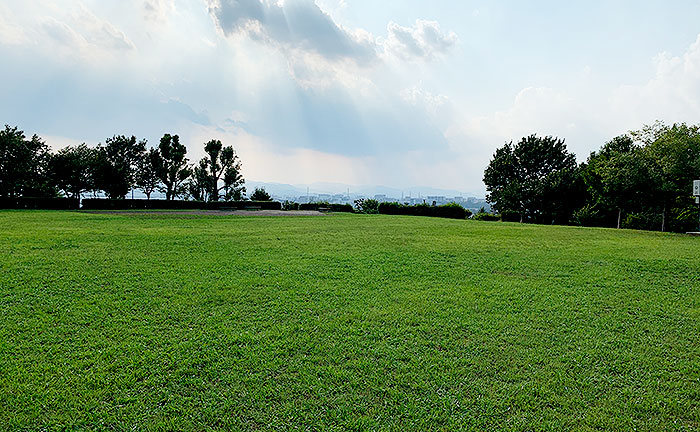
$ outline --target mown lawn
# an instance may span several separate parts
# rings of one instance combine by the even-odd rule
[[[700,238],[656,233],[463,221],[409,217],[337,215],[325,217],[191,217],[0,211],[0,428],[7,430],[420,430],[698,430],[700,426]]]

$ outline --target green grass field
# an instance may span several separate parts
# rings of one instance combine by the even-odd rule
[[[656,233],[386,216],[335,215],[327,217],[193,217],[0,211],[0,429],[9,430],[600,430],[692,431],[700,429],[700,238]]]

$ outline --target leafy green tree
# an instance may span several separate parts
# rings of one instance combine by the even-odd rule
[[[97,156],[97,151],[83,143],[77,146],[67,146],[51,156],[49,163],[49,173],[51,180],[55,186],[67,196],[73,198],[80,198],[82,193],[96,190],[95,181],[95,171]]]
[[[121,135],[107,139],[105,145],[98,146],[98,154],[96,168],[96,186],[112,199],[124,199],[129,191],[133,188],[138,165],[146,150],[146,140],[137,140],[135,136],[128,137]]]
[[[166,194],[166,200],[172,200],[182,192],[182,186],[187,179],[192,175],[192,170],[187,166],[188,160],[186,157],[187,147],[180,143],[178,135],[165,134],[160,141],[159,147],[160,163],[158,164],[157,173],[159,179],[164,186],[164,190]]]
[[[577,184],[578,168],[574,155],[568,152],[564,140],[549,136],[545,137],[532,135],[522,138],[515,146],[511,141],[497,150],[484,173],[484,180],[488,193],[487,198],[495,211],[502,212],[507,210],[519,212],[523,221],[566,223],[576,206],[577,194],[573,192]]]
[[[354,201],[355,207],[358,213],[369,214],[379,214],[379,208],[380,202],[374,199],[368,199],[362,198]]]
[[[591,153],[582,168],[583,177],[588,195],[588,219],[600,219],[603,225],[621,227],[622,211],[631,211],[635,200],[633,195],[638,185],[638,176],[641,171],[641,165],[634,163],[639,153],[640,148],[629,135],[621,135],[604,144],[599,151]]]
[[[151,194],[160,186],[161,182],[159,176],[159,170],[162,165],[162,161],[160,153],[157,149],[151,148],[140,158],[135,178],[135,186],[145,194],[148,200],[150,200]]]
[[[260,187],[256,187],[254,191],[250,196],[250,200],[255,201],[272,201],[272,197],[267,193],[265,189]]]
[[[244,187],[245,181],[241,172],[241,162],[236,158],[235,162],[230,165],[226,170],[224,174],[224,183],[223,188],[224,196],[227,201],[240,201],[245,199],[246,188]]]
[[[208,164],[206,159],[201,159],[198,165],[193,168],[193,172],[191,178],[187,183],[187,187],[186,187],[189,197],[196,201],[208,201],[208,195],[212,188],[210,187],[211,178],[209,174]]]
[[[649,178],[645,184],[652,182],[656,185],[655,194],[647,193],[647,199],[653,199],[658,212],[661,216],[662,230],[666,230],[668,216],[695,213],[697,209],[689,192],[693,180],[700,178],[700,126],[681,123],[669,126],[657,121],[654,125],[646,126],[640,131],[634,132],[633,135],[642,142],[645,159],[650,161]],[[678,217],[670,219],[670,229],[674,231],[684,231],[696,228],[696,221],[689,222],[681,222]]]
[[[221,140],[211,140],[205,144],[205,151],[207,154],[206,162],[210,178],[208,196],[209,200],[214,201],[218,201],[221,196],[221,192],[224,191],[224,197],[228,200],[240,200],[245,192],[244,181],[241,172],[241,163],[232,146],[223,147]],[[223,175],[223,185],[220,185]]]
[[[23,132],[16,127],[6,125],[4,130],[0,130],[0,197],[41,196],[54,195],[48,180],[48,163],[50,156],[47,145],[35,134],[28,140]]]

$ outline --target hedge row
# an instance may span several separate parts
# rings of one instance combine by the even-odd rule
[[[353,207],[349,204],[333,204],[331,203],[322,202],[318,203],[305,203],[299,205],[299,210],[312,210],[327,209],[332,212],[353,212]]]
[[[77,199],[67,198],[42,198],[20,197],[18,198],[0,198],[0,209],[34,209],[57,210],[74,210],[79,208],[79,202]]]
[[[200,201],[160,200],[124,199],[120,200],[106,199],[84,199],[82,202],[82,209],[87,210],[127,210],[134,209],[157,210],[163,209],[174,210],[225,210],[234,209],[239,210],[246,209],[259,208],[265,210],[281,210],[281,203],[273,201],[253,202],[255,201],[232,201],[204,202]]]
[[[472,213],[468,210],[457,204],[449,204],[438,206],[431,206],[427,204],[407,205],[394,202],[383,202],[379,204],[379,213],[390,215],[406,215],[421,216],[438,217],[458,219],[467,219]]]

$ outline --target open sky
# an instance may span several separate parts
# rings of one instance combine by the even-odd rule
[[[563,137],[580,160],[614,136],[655,121],[700,123],[700,0],[648,1],[607,1],[379,0],[3,0],[0,4],[0,121],[42,136],[54,148],[81,142],[96,144],[115,134],[137,135],[155,145],[164,133],[178,133],[190,150],[190,160],[201,158],[203,143],[216,137],[238,149],[246,179],[285,183],[331,182],[404,188],[421,185],[483,193],[482,173],[495,149],[504,143],[533,133]]]

